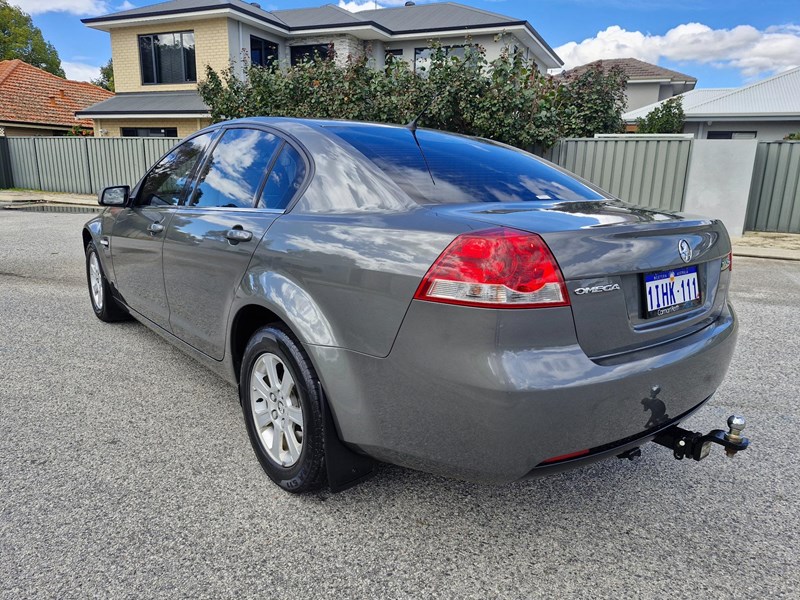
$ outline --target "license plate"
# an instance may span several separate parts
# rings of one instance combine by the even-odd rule
[[[701,298],[697,270],[697,266],[689,266],[682,268],[645,274],[646,317],[663,316],[688,308],[699,305]]]

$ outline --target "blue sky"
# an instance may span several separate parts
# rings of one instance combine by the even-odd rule
[[[570,66],[599,58],[632,56],[698,77],[698,87],[735,87],[800,64],[800,4],[795,0],[729,0],[724,2],[707,0],[642,0],[630,2],[614,0],[460,0],[465,4],[529,21]],[[79,19],[135,6],[155,5],[159,0],[11,0],[33,16],[34,22],[58,50],[69,78],[88,79],[110,56],[109,34],[86,28]],[[276,9],[319,6],[326,0],[260,0],[263,8]],[[339,4],[355,10],[361,5],[372,9],[375,2],[360,0],[338,0]],[[404,0],[377,0],[380,6],[402,5]]]

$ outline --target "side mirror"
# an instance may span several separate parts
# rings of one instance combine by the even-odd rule
[[[130,194],[130,187],[126,185],[127,186],[121,186],[105,187],[100,193],[98,199],[99,204],[105,206],[126,206],[128,202]]]

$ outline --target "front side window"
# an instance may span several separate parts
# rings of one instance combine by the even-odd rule
[[[251,64],[259,66],[269,66],[278,60],[278,44],[254,36],[250,36],[250,50]]]
[[[305,179],[306,171],[306,165],[299,152],[287,143],[283,147],[270,173],[258,203],[258,208],[285,209]]]
[[[140,35],[138,39],[142,78],[142,84],[168,84],[196,82],[195,40],[193,32],[178,32],[147,35]]]
[[[318,57],[324,59],[330,58],[329,53],[330,44],[315,44],[313,45],[304,45],[294,46],[290,48],[290,57],[292,66],[304,61],[310,61],[315,59]]]
[[[173,150],[153,167],[142,186],[138,196],[138,205],[157,206],[177,205],[181,199],[187,183],[198,160],[205,151],[215,134],[210,132],[195,137],[182,143]]]
[[[229,129],[224,133],[199,177],[193,193],[186,205],[204,207],[253,208],[254,199],[275,152],[281,146],[282,140],[273,134],[264,131],[252,129]]]

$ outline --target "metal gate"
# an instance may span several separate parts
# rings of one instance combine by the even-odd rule
[[[800,142],[762,142],[758,144],[745,228],[751,231],[794,233],[800,233]]]

